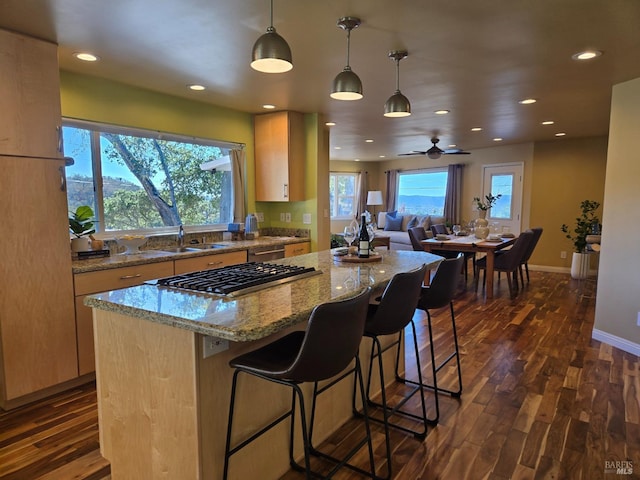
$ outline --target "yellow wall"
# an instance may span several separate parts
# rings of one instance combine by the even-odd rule
[[[531,226],[541,226],[545,229],[539,243],[531,259],[531,264],[570,267],[573,248],[572,243],[559,228],[564,223],[573,229],[576,217],[580,216],[580,203],[584,200],[593,200],[603,203],[607,150],[607,137],[602,137],[588,138],[536,143],[534,149],[534,161],[530,216]],[[567,252],[567,259],[560,259],[561,250]],[[602,208],[596,213],[601,217]]]

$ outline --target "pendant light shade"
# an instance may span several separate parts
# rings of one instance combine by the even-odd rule
[[[396,88],[395,92],[386,102],[384,116],[389,117],[403,117],[411,115],[411,106],[409,100],[401,92],[399,88],[399,62],[408,55],[406,51],[391,51],[388,56],[396,61]]]
[[[267,32],[257,39],[253,47],[251,67],[256,70],[265,73],[283,73],[293,69],[291,50],[285,39],[278,34],[273,26],[273,0],[270,1],[270,25],[267,29]]]
[[[350,46],[350,36],[351,30],[359,26],[361,22],[360,18],[352,17],[344,17],[338,20],[337,26],[347,31],[347,58],[346,65],[343,70],[335,78],[333,82],[332,92],[330,96],[335,99],[342,100],[357,100],[363,98],[363,92],[362,83],[358,75],[353,72],[349,64]]]

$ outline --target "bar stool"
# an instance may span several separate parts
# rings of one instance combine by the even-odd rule
[[[420,387],[413,388],[405,397],[394,405],[389,405],[386,393],[382,354],[396,346],[396,370],[404,328],[410,323],[413,327],[415,356],[417,369],[420,383],[422,382],[419,351],[415,329],[412,320],[421,291],[422,284],[428,267],[424,265],[420,268],[409,272],[397,274],[391,279],[380,298],[379,304],[370,304],[365,327],[364,336],[372,339],[371,353],[366,388],[366,396],[363,405],[373,406],[383,410],[383,419],[370,416],[370,420],[383,423],[385,431],[385,441],[387,456],[387,474],[386,479],[391,478],[392,471],[389,426],[412,434],[418,438],[422,439],[426,438],[427,428],[426,406],[423,391]],[[381,403],[374,402],[371,397],[371,387],[374,359],[377,359],[381,392]],[[418,431],[390,421],[390,417],[395,414],[399,414],[422,422],[423,426]],[[402,409],[405,404],[415,393],[419,393],[421,402],[421,414],[417,415]],[[398,338],[383,348],[379,337],[398,334]],[[356,408],[356,397],[354,388],[353,406],[355,415],[359,414]]]
[[[438,393],[445,393],[457,398],[462,394],[462,379],[456,325],[452,299],[457,289],[459,272],[465,259],[461,252],[456,258],[443,260],[439,265],[431,281],[429,286],[422,288],[417,308],[423,310],[427,313],[427,318],[433,382],[433,386],[423,382],[419,374],[418,382],[401,377],[398,373],[398,358],[396,362],[396,379],[401,382],[434,391],[435,417],[427,419],[430,424],[438,424],[440,411]],[[432,325],[430,310],[444,307],[449,305],[451,317],[454,345],[454,351],[447,356],[438,366],[436,362]],[[458,390],[449,390],[438,387],[437,378],[437,373],[455,357],[457,366]]]
[[[316,397],[336,383],[354,372],[360,392],[364,396],[364,384],[358,354],[365,323],[370,293],[369,287],[351,299],[317,305],[312,312],[305,331],[296,331],[260,348],[232,359],[229,363],[234,370],[228,421],[223,478],[228,479],[229,461],[231,456],[286,419],[291,417],[289,447],[290,463],[293,469],[305,471],[307,480],[321,475],[310,469],[310,455],[317,455],[337,463],[325,478],[329,478],[343,466],[375,479],[375,470],[369,422],[366,408],[364,413],[366,436],[342,459],[336,459],[317,450],[312,443],[313,425],[315,417]],[[292,391],[291,409],[232,448],[231,443],[232,425],[235,403],[237,380],[241,372],[269,381],[290,387]],[[304,467],[298,465],[293,456],[296,398],[299,403],[305,463]],[[368,444],[370,473],[346,462],[366,444]],[[311,415],[308,426],[303,393],[299,385],[306,382],[314,382]],[[318,382],[341,374],[329,384],[318,389]],[[355,358],[355,366],[344,372],[351,363]]]

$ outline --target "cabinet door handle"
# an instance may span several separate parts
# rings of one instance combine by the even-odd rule
[[[283,187],[283,196],[284,198],[288,198],[288,184],[284,184]]]
[[[141,274],[136,274],[132,275],[128,275],[122,276],[120,278],[121,280],[125,280],[130,279],[137,278],[141,277]]]
[[[66,191],[66,177],[64,167],[60,166],[62,167],[59,167],[60,179],[60,190],[64,192]]]
[[[60,153],[64,152],[63,151],[63,136],[62,129],[61,125],[56,127],[57,135],[57,151]]]
[[[209,266],[220,265],[224,262],[220,261],[216,261],[218,262],[210,262],[206,264]]]

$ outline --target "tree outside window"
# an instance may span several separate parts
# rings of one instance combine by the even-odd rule
[[[117,132],[113,128],[97,129],[82,128],[65,124],[64,131],[65,154],[74,157],[75,165],[67,168],[68,198],[69,209],[74,209],[79,205],[91,205],[99,215],[99,231],[148,229],[169,226],[227,224],[232,218],[232,186],[230,168],[218,169],[214,172],[202,170],[199,165],[228,155],[228,149],[203,141],[158,138],[151,131],[148,136],[127,131]]]
[[[331,215],[331,219],[352,218],[356,215],[356,182],[359,174],[355,173],[330,173],[330,183],[329,187]]]

